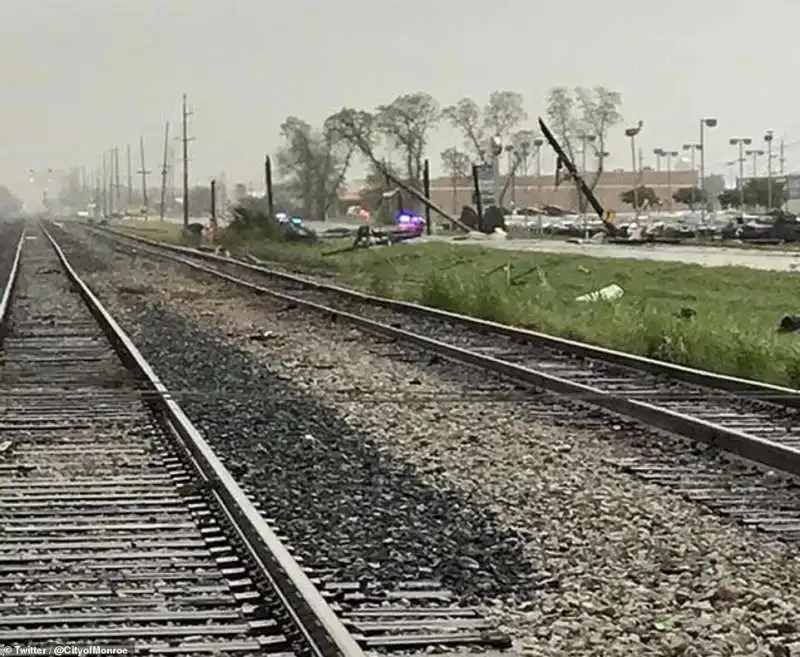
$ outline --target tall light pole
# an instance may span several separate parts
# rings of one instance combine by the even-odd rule
[[[739,137],[729,139],[729,144],[738,148],[739,180],[740,210],[743,215],[745,206],[744,199],[744,172],[745,150],[745,146],[749,146],[752,142],[752,138],[746,138]]]
[[[773,158],[772,145],[774,134],[772,130],[767,130],[764,135],[764,141],[767,146],[767,205],[769,210],[773,209],[772,194],[772,162]]]
[[[705,173],[705,128],[713,128],[717,126],[718,122],[716,118],[708,117],[700,119],[700,172],[702,196],[701,215],[701,223],[705,223],[707,199]]]
[[[673,202],[672,181],[671,174],[672,176],[673,158],[678,158],[679,154],[678,150],[672,151],[667,151],[663,149],[658,149],[661,153],[662,156],[666,157],[667,165],[667,177],[668,197],[669,209],[671,213],[673,209]]]
[[[766,153],[762,150],[758,149],[748,149],[745,154],[752,157],[752,174],[753,178],[757,178],[758,174],[757,167],[757,158],[764,155]]]
[[[702,146],[698,143],[687,143],[682,145],[682,150],[690,152],[690,160],[693,176],[697,170],[696,161],[696,154],[702,151]],[[696,192],[699,186],[695,183],[692,187],[692,192],[690,208],[693,213],[698,199],[697,198]]]
[[[659,172],[661,171],[661,158],[665,156],[665,150],[657,148],[652,151],[656,157],[656,171]]]
[[[597,138],[596,135],[582,133],[577,136],[581,143],[581,154],[582,158],[581,165],[581,174],[585,181],[587,170],[587,145],[595,142]],[[589,239],[588,220],[586,210],[586,200],[580,195],[579,205],[581,212],[584,231],[584,239]]]
[[[635,216],[638,221],[639,215],[639,187],[640,181],[636,171],[638,170],[637,163],[636,136],[640,133],[644,122],[640,120],[638,123],[637,127],[627,128],[625,131],[625,136],[629,138],[631,145],[632,171],[634,175],[634,186],[633,191]]]
[[[537,199],[539,207],[538,220],[538,229],[540,236],[543,232],[543,222],[541,208],[543,197],[542,157],[542,151],[544,143],[544,138],[534,138],[533,143],[536,150],[536,174],[538,191],[537,192]]]
[[[752,157],[752,175],[754,188],[757,192],[758,188],[758,184],[757,180],[758,176],[757,162],[757,158],[764,155],[766,153],[760,149],[748,149],[745,154]],[[756,203],[753,205],[757,208],[759,206],[758,199],[758,193],[756,196]]]
[[[656,157],[656,170],[659,174],[661,171],[661,159],[667,155],[666,151],[661,148],[657,148],[652,151]],[[669,172],[668,174],[668,180],[669,178]]]

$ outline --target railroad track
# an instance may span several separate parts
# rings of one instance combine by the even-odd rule
[[[77,275],[51,234],[30,228],[20,235],[0,307],[2,317],[0,388],[0,646],[48,647],[57,644],[127,647],[132,654],[258,654],[362,657],[362,649],[414,651],[432,646],[508,648],[511,642],[475,609],[459,607],[453,595],[434,582],[410,582],[388,592],[373,585],[332,581],[326,571],[300,566],[219,461],[122,330]]]
[[[243,653],[362,655],[361,649],[266,525],[126,337],[73,271],[47,235],[35,230],[20,238],[6,299],[0,375],[0,451],[0,645],[33,648],[57,644],[118,646],[150,654]]]
[[[141,253],[176,262],[287,302],[339,316],[363,329],[391,339],[404,341],[458,362],[470,364],[633,418],[650,426],[678,434],[789,475],[800,475],[800,391],[704,372],[406,303],[388,300],[321,283],[255,264],[109,231],[91,231]],[[672,485],[691,497],[762,529],[793,539],[800,538],[800,497],[794,483],[769,474],[755,486],[740,487],[734,479],[722,483],[685,458],[674,460],[657,451],[641,457],[621,459],[615,464],[654,482]]]

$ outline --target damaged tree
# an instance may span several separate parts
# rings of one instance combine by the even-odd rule
[[[548,100],[546,112],[550,126],[570,160],[581,168],[579,162],[586,162],[586,155],[590,152],[595,165],[592,172],[580,172],[584,175],[587,187],[593,192],[602,176],[605,158],[607,157],[606,146],[609,130],[622,122],[620,107],[622,102],[621,94],[609,90],[603,87],[587,88],[578,87],[573,90],[563,87],[557,87],[551,90]],[[578,208],[581,213],[586,212],[587,202],[577,183],[575,187],[578,201]]]
[[[343,139],[326,124],[321,131],[314,130],[308,123],[296,117],[289,116],[280,127],[285,143],[277,155],[278,172],[286,179],[287,187],[303,208],[305,216],[310,219],[323,221],[338,199],[356,146]]]
[[[486,105],[482,108],[472,99],[464,98],[453,105],[443,109],[442,116],[462,133],[467,150],[483,163],[491,162],[492,154],[489,149],[489,140],[494,137],[500,138],[501,141],[508,138],[516,127],[528,118],[524,105],[524,98],[520,93],[509,91],[496,91],[491,94]]]
[[[388,105],[380,106],[375,113],[345,107],[325,121],[326,129],[332,131],[355,149],[371,164],[373,168],[409,195],[415,201],[426,205],[448,220],[468,230],[444,210],[433,203],[422,194],[422,172],[429,133],[436,126],[440,113],[436,101],[426,93],[416,93],[398,97]],[[405,165],[402,177],[398,176],[389,165],[377,156],[378,148],[382,145],[388,145],[400,152],[401,160]]]

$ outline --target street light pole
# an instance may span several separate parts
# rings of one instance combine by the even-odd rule
[[[585,181],[586,178],[587,168],[587,144],[592,143],[596,140],[596,136],[583,133],[578,136],[581,143],[582,165],[581,173]],[[584,239],[588,240],[589,236],[588,221],[586,210],[586,201],[581,195],[580,200],[580,207],[584,232]]]
[[[707,200],[705,173],[705,143],[704,138],[705,128],[713,128],[717,126],[718,122],[716,118],[709,117],[700,119],[700,171],[702,196],[701,213],[701,223],[705,224],[705,219]]]
[[[764,140],[767,145],[767,200],[768,210],[772,210],[773,206],[772,197],[772,162],[773,158],[772,145],[774,134],[772,130],[767,130],[764,136]]]
[[[669,209],[672,213],[673,206],[672,178],[671,178],[673,162],[673,158],[677,158],[680,152],[676,151],[662,151],[667,159],[667,175],[668,197]]]
[[[730,145],[738,147],[739,179],[740,212],[744,215],[744,209],[745,205],[744,198],[744,165],[745,155],[744,150],[745,146],[749,146],[752,142],[752,138],[731,138],[729,141]]]
[[[656,169],[659,174],[661,171],[661,159],[666,156],[666,151],[661,148],[657,148],[652,151],[656,157]],[[668,174],[668,180],[669,178],[669,172]]]
[[[652,151],[656,157],[656,172],[661,172],[661,159],[665,154],[664,149],[657,148]]]
[[[544,138],[535,138],[532,143],[536,149],[536,170],[537,186],[538,190],[537,195],[537,199],[539,207],[538,220],[538,230],[540,235],[543,233],[543,223],[541,210],[543,195],[542,162],[542,149],[544,142]]]
[[[635,140],[637,135],[640,133],[644,122],[640,120],[636,128],[628,128],[625,130],[625,134],[630,140],[631,144],[632,170],[634,177],[633,197],[634,203],[635,217],[638,222],[639,215],[639,182],[637,174],[637,153]]]
[[[696,143],[688,143],[683,145],[682,149],[685,151],[690,151],[690,155],[691,169],[694,176],[697,170],[696,165],[696,153],[702,149],[701,145]],[[691,201],[690,208],[693,213],[696,207],[697,197],[696,192],[698,188],[698,184],[693,184],[692,189]]]
[[[764,151],[759,149],[751,149],[746,151],[746,155],[752,156],[752,177],[754,182],[753,184],[757,186],[758,184],[757,180],[758,176],[757,163],[757,158],[764,155]],[[756,202],[753,207],[758,207],[758,195],[756,195]],[[755,187],[756,191],[759,187]]]

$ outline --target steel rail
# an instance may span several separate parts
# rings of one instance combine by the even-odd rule
[[[402,312],[444,320],[509,338],[536,344],[563,352],[664,376],[691,384],[729,392],[751,395],[758,400],[794,408],[800,408],[800,390],[733,376],[720,374],[546,334],[532,330],[514,327],[406,301],[389,299],[279,271],[233,258],[218,255],[142,237],[107,228],[99,229],[92,226],[92,230],[199,259],[227,264],[310,289],[338,294],[360,302]]]
[[[363,657],[364,653],[299,565],[289,553],[180,407],[171,397],[169,392],[132,341],[70,264],[58,243],[43,226],[43,230],[67,275],[121,357],[153,390],[152,402],[167,421],[170,429],[184,450],[188,452],[233,521],[237,531],[246,539],[247,546],[255,556],[265,575],[283,601],[286,612],[292,617],[314,654],[320,657]]]
[[[187,253],[194,257],[198,253],[191,249],[168,254],[158,243],[148,240],[151,246],[144,246],[143,252],[174,262],[245,288],[254,292],[343,319],[360,328],[375,334],[409,343],[438,354],[452,361],[467,364],[584,401],[589,399],[591,404],[633,418],[653,427],[675,433],[709,444],[741,457],[791,474],[800,475],[800,450],[692,416],[589,385],[577,382],[456,346],[311,301],[267,288],[200,264],[178,254]],[[238,265],[239,261],[216,257],[225,263]],[[331,291],[337,291],[342,288],[320,286]],[[183,248],[170,246],[169,251]]]
[[[26,234],[25,228],[23,224],[11,268],[0,298],[0,345],[1,347],[6,333],[8,316],[9,316],[11,300],[16,284],[20,267],[21,256]]]

